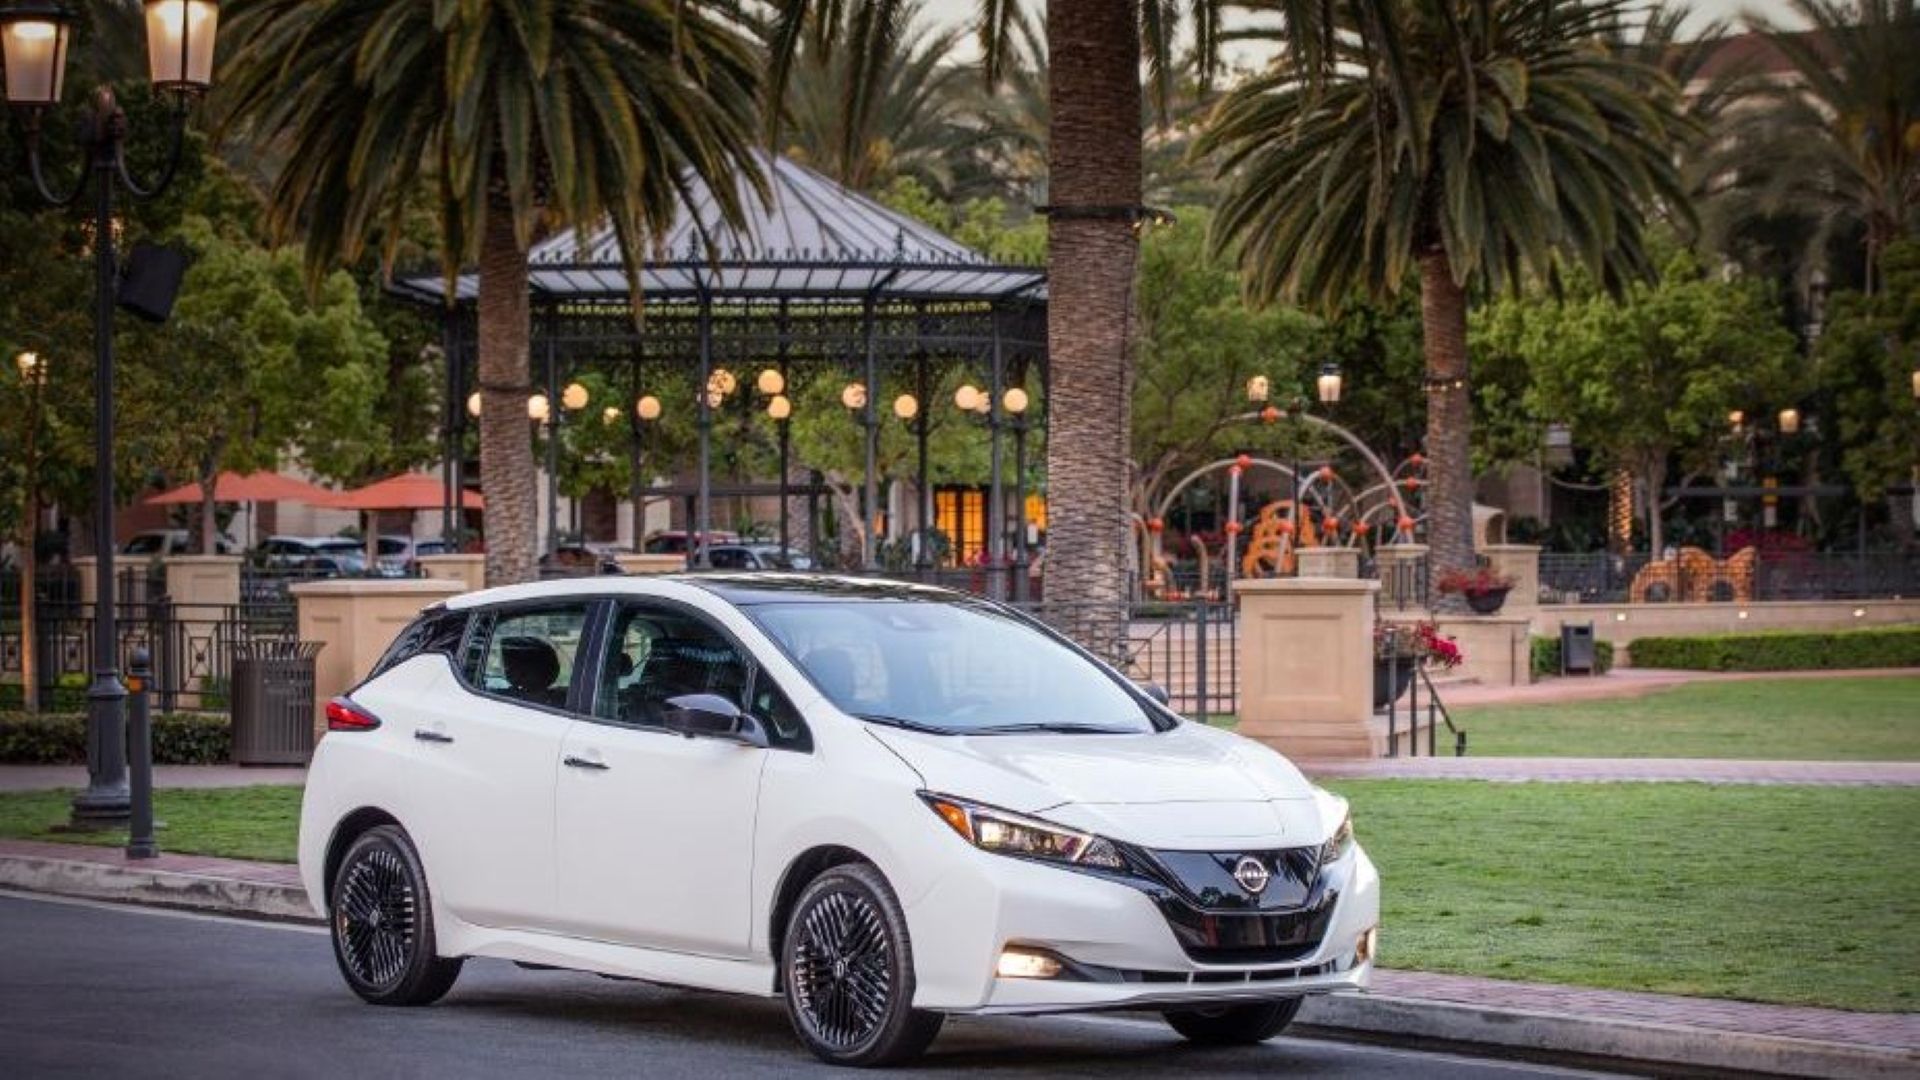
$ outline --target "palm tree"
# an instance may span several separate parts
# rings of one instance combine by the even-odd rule
[[[479,264],[480,469],[488,501],[486,575],[492,585],[535,576],[535,470],[524,405],[529,389],[528,248],[548,228],[610,221],[631,269],[650,238],[669,228],[689,173],[703,180],[733,218],[737,174],[762,182],[752,154],[758,118],[759,58],[731,0],[234,0],[223,14],[237,49],[222,78],[230,122],[284,148],[285,160],[268,194],[270,229],[282,236],[302,237],[311,274],[353,259],[375,241],[390,262],[408,213],[430,204],[449,282],[463,265]]]
[[[1643,216],[1658,201],[1682,210],[1688,204],[1672,159],[1679,118],[1675,89],[1665,76],[1611,52],[1599,39],[1622,20],[1631,0],[1401,0],[1390,7],[1400,35],[1395,62],[1347,8],[1335,26],[1332,69],[1307,69],[1296,54],[1227,94],[1195,150],[1221,153],[1219,169],[1232,181],[1214,224],[1216,244],[1237,249],[1249,295],[1258,302],[1282,296],[1332,309],[1356,289],[1391,295],[1418,272],[1426,365],[1429,540],[1436,573],[1474,564],[1467,332],[1468,289],[1516,285],[1524,274],[1553,278],[1556,258],[1577,259],[1611,287],[1653,272],[1643,244]]]
[[[1920,220],[1920,60],[1920,9],[1914,0],[1860,0],[1857,5],[1828,0],[1788,0],[1794,18],[1811,29],[1788,32],[1762,20],[1758,27],[1789,66],[1788,78],[1752,82],[1744,96],[1715,168],[1728,179],[1729,195],[1753,217],[1783,212],[1806,214],[1814,220],[1813,247],[1821,249],[1829,238],[1849,228],[1864,236],[1861,270],[1867,293],[1877,290],[1880,258],[1888,244],[1913,231]]]

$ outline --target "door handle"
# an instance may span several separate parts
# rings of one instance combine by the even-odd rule
[[[450,744],[455,741],[453,736],[435,730],[422,728],[414,730],[414,738],[419,741],[442,744]]]
[[[587,758],[575,755],[568,755],[563,758],[563,764],[569,767],[601,771],[605,771],[610,768],[604,761],[593,758]]]

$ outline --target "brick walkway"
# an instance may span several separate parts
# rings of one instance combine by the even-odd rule
[[[1479,1006],[1681,1026],[1908,1049],[1920,1048],[1920,1013],[1868,1013],[1811,1007],[1776,1005],[1651,993],[1613,991],[1418,972],[1383,970],[1376,973],[1373,992],[1397,997],[1454,1002]]]
[[[1300,762],[1301,769],[1315,779],[1447,779],[1522,782],[1701,782],[1705,783],[1837,786],[1920,786],[1920,762],[1823,762],[1661,758],[1575,758],[1471,757],[1425,757],[1338,761]]]
[[[1455,1003],[1497,1010],[1576,1016],[1584,1019],[1613,1020],[1911,1050],[1920,1048],[1920,1013],[1867,1013],[1810,1007],[1775,1005],[1650,993],[1618,991],[1395,970],[1376,971],[1373,993],[1397,998]],[[0,839],[0,860],[15,856],[90,864],[122,870],[142,870],[300,888],[297,870],[290,865],[194,856],[164,855],[154,860],[128,861],[117,848]]]
[[[1618,668],[1606,675],[1594,677],[1557,677],[1522,686],[1491,686],[1471,682],[1449,683],[1441,680],[1440,694],[1450,708],[1511,704],[1545,704],[1635,697],[1691,683],[1766,680],[1839,679],[1898,677],[1920,677],[1920,668],[1871,669],[1783,672],[1741,672],[1733,673],[1634,668]]]

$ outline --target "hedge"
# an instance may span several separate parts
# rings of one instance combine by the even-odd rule
[[[1920,626],[1895,626],[1833,631],[1768,631],[1728,634],[1638,638],[1631,643],[1631,662],[1635,667],[1720,671],[1772,671],[1920,667]]]
[[[1536,678],[1554,676],[1561,674],[1561,641],[1558,637],[1534,636],[1531,640],[1531,671]],[[1614,660],[1614,650],[1612,642],[1597,638],[1594,643],[1595,674],[1605,674],[1611,670]]]
[[[42,709],[55,713],[82,712],[87,708],[87,691],[90,679],[87,674],[70,672],[57,677],[53,686],[42,691],[40,705]],[[25,708],[22,687],[16,682],[0,684],[0,710]]]
[[[0,712],[0,764],[84,764],[86,760],[86,717],[81,714]],[[153,717],[153,752],[155,764],[216,764],[229,760],[231,752],[231,724],[226,715],[188,713],[184,714],[160,714]]]

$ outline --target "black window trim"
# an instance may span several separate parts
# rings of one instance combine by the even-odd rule
[[[575,658],[575,674],[579,671],[582,658],[596,656],[603,631],[600,627],[607,609],[606,598],[592,595],[537,598],[480,605],[469,609],[467,630],[462,642],[462,663],[453,665],[456,680],[467,692],[486,700],[553,715],[569,720],[592,719],[578,710],[583,692],[576,677],[570,681],[566,706],[550,706],[489,691],[472,679],[464,661],[474,643],[474,636],[484,617],[488,643],[493,630],[502,615],[547,609],[578,603],[586,607],[581,643]],[[590,670],[598,674],[597,662]],[[484,668],[484,652],[480,661]]]
[[[603,717],[597,713],[601,677],[613,638],[612,631],[621,605],[661,607],[697,621],[721,637],[744,658],[747,669],[744,702],[735,703],[743,709],[749,709],[760,678],[766,677],[791,705],[795,698],[765,668],[754,651],[743,643],[738,636],[698,606],[679,599],[648,593],[622,593],[603,597],[605,609],[597,637],[590,697],[579,719],[625,731],[684,737],[664,728]],[[797,746],[770,741],[766,749],[793,753],[812,754],[814,746],[811,726],[803,712],[794,705],[794,711],[799,717],[803,733]]]

